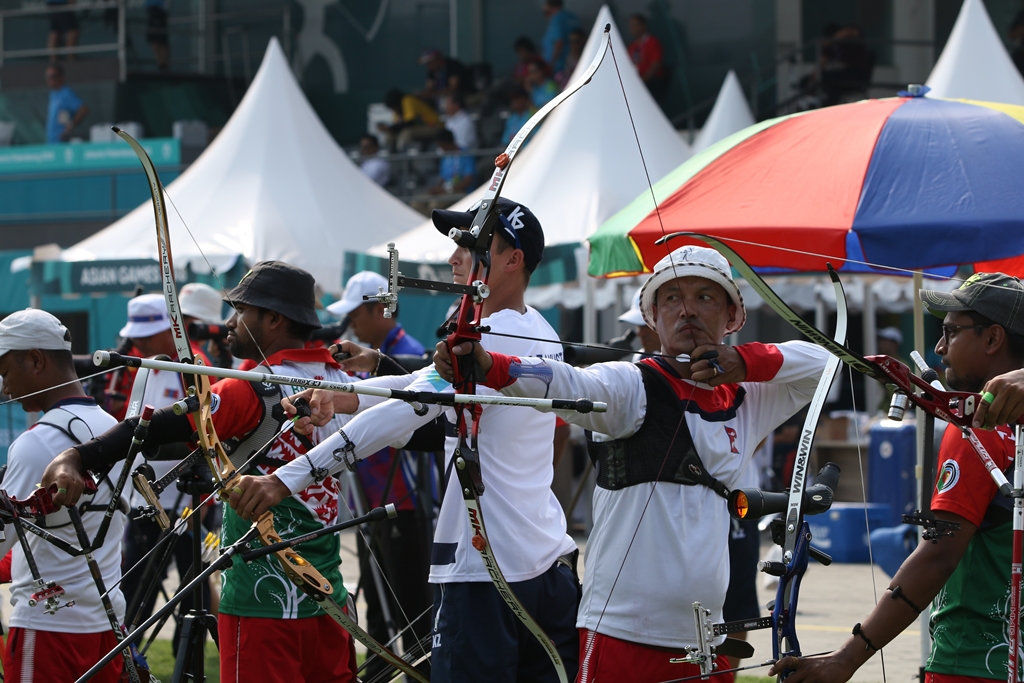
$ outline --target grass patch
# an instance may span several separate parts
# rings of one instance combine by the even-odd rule
[[[166,683],[171,680],[175,664],[175,659],[172,653],[172,640],[157,639],[147,652],[146,657],[153,676]],[[219,683],[219,653],[216,645],[208,638],[205,645],[205,674],[207,683]]]
[[[736,683],[775,683],[776,679],[775,677],[747,676],[737,675],[736,679]]]

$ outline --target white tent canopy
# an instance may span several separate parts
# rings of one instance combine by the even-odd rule
[[[932,90],[931,97],[960,98],[1020,105],[1024,105],[1024,81],[1007,52],[981,0],[964,0],[960,12],[944,49],[926,83]]]
[[[544,227],[547,245],[582,243],[607,219],[648,188],[648,182],[612,57],[609,53],[592,81],[554,110],[515,159],[501,195],[528,205]],[[611,24],[612,48],[617,58],[625,91],[652,184],[691,156],[688,147],[658,107],[629,60],[625,44],[615,26],[607,5],[600,10],[571,82],[586,70],[604,39],[604,25]],[[395,240],[402,260],[433,263],[446,261],[453,249],[452,241],[438,232],[428,220]],[[454,210],[467,210],[483,195],[485,186],[481,186],[453,205]],[[369,253],[386,257],[386,240],[381,240]]]
[[[739,80],[734,70],[730,70],[726,76],[712,109],[703,127],[697,135],[691,148],[695,154],[715,143],[755,123],[752,113],[743,93]]]
[[[367,178],[339,147],[314,112],[292,74],[278,41],[272,38],[260,68],[246,94],[226,126],[199,159],[166,189],[181,217],[169,207],[172,249],[177,268],[187,263],[200,272],[228,270],[240,255],[251,263],[266,260],[282,260],[310,271],[324,291],[340,292],[344,249],[360,250],[397,235],[423,221],[421,216]],[[64,260],[157,258],[153,208],[149,200],[121,219],[64,252]]]

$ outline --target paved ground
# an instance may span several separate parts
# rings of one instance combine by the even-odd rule
[[[837,564],[827,567],[812,564],[804,579],[801,591],[797,627],[803,651],[809,653],[828,651],[840,645],[849,635],[853,624],[863,620],[874,604],[874,590],[882,596],[890,578],[876,567],[873,573],[867,564]],[[883,679],[880,657],[876,656],[856,674],[853,680],[859,683],[880,683],[884,680],[896,683],[907,683],[916,677],[920,663],[921,641],[920,631],[915,624],[885,649],[885,675]],[[342,537],[342,571],[346,586],[353,590],[358,582],[358,564],[355,552],[355,532],[343,532]],[[762,661],[772,656],[768,631],[750,633],[750,640],[755,648],[755,661]],[[10,612],[8,585],[0,588],[0,603],[3,607],[3,622],[6,628]],[[774,589],[766,588],[758,581],[762,606],[774,598]],[[179,582],[173,570],[165,584],[172,592]],[[161,637],[172,638],[173,627],[164,627]],[[586,546],[585,539],[580,538],[584,568]],[[748,675],[764,675],[767,669],[754,669]],[[360,600],[359,608],[361,615],[366,606]],[[876,583],[873,590],[872,574]]]

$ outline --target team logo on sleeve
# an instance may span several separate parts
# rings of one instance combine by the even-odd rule
[[[937,486],[937,493],[941,494],[951,489],[958,483],[960,476],[960,471],[958,463],[951,459],[947,459],[942,465],[939,475]]]

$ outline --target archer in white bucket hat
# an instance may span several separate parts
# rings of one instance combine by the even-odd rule
[[[223,324],[224,320],[222,313],[222,297],[212,286],[202,283],[189,283],[182,287],[179,294],[180,309],[183,316],[188,316],[209,324]]]
[[[118,332],[121,337],[127,339],[138,339],[150,337],[171,328],[166,302],[162,294],[144,294],[129,300],[127,308],[128,314],[128,323]]]
[[[653,311],[658,289],[663,285],[678,278],[693,276],[708,279],[721,285],[737,308],[736,320],[726,329],[725,335],[735,333],[744,325],[746,317],[745,307],[738,287],[732,277],[730,267],[726,258],[711,248],[688,245],[676,249],[657,263],[651,276],[640,290],[640,307],[643,318],[647,325],[656,329]]]

